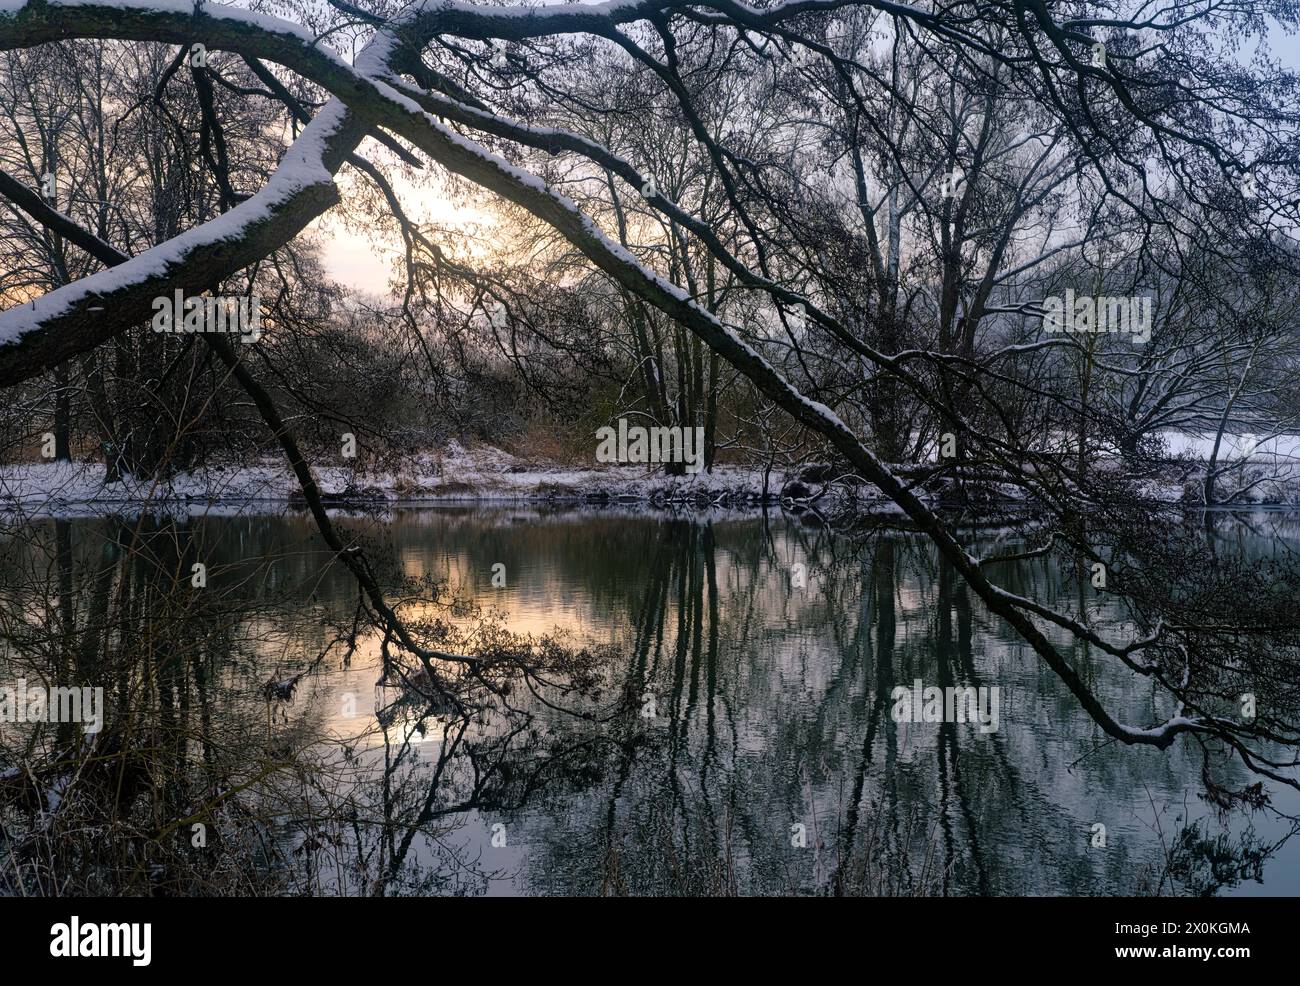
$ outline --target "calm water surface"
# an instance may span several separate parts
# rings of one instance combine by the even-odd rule
[[[184,527],[225,601],[202,646],[221,689],[204,715],[264,717],[299,737],[306,771],[331,776],[330,789],[390,822],[383,837],[359,836],[353,851],[401,858],[386,892],[557,893],[798,893],[1131,894],[1159,878],[1163,847],[1189,821],[1222,831],[1199,794],[1200,754],[1185,741],[1166,751],[1110,744],[1051,672],[916,535],[885,531],[853,541],[780,514],[696,516],[507,508],[438,508],[340,521],[365,538],[391,585],[401,575],[445,580],[462,604],[442,618],[472,621],[496,612],[513,631],[607,648],[601,701],[566,695],[563,705],[597,710],[625,691],[655,716],[634,723],[635,741],[588,745],[593,736],[632,735],[541,708],[522,690],[509,700],[533,707],[561,742],[550,774],[517,798],[475,799],[472,779],[433,778],[441,736],[438,718],[403,714],[378,725],[374,710],[394,698],[392,689],[375,687],[383,664],[378,641],[365,637],[347,662],[332,654],[304,678],[290,702],[265,704],[258,688],[307,667],[325,640],[324,617],[346,617],[358,600],[352,579],[327,563],[309,520],[299,515],[194,518]],[[41,607],[20,588],[41,570],[84,610],[94,609],[96,571],[131,520],[34,521],[23,538],[4,541],[5,606]],[[1115,629],[1123,615],[1074,569],[1036,558],[993,570],[1000,585]],[[925,684],[998,688],[999,729],[984,734],[976,723],[895,723],[891,690],[919,679]],[[1149,687],[1077,645],[1066,651],[1119,720],[1145,725],[1161,714]],[[1280,895],[1300,892],[1300,846],[1294,838],[1271,854],[1261,875],[1220,892]],[[1278,514],[1221,530],[1223,540],[1258,556],[1300,539],[1295,519]],[[315,875],[324,893],[352,866],[345,848]],[[286,818],[275,837],[290,842],[310,836],[310,824]],[[1285,831],[1271,816],[1256,815],[1252,831],[1267,842]],[[436,817],[437,833],[404,829],[421,810]],[[1277,806],[1300,812],[1290,792],[1270,788]],[[1235,817],[1223,831],[1237,839],[1248,823]],[[1106,847],[1093,846],[1096,824],[1105,825]]]

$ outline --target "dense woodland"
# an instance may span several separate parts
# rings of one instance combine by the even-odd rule
[[[358,587],[354,624],[324,650],[376,633],[393,665],[420,676],[425,695],[473,720],[519,680],[540,691],[592,686],[591,654],[499,636],[462,635],[407,614],[415,587],[392,593],[374,556],[326,511],[312,470],[337,463],[341,435],[355,435],[363,462],[381,470],[455,439],[590,464],[596,430],[618,419],[704,429],[707,466],[730,462],[792,475],[816,462],[819,480],[883,495],[981,604],[1015,630],[1112,742],[1162,749],[1184,742],[1204,752],[1206,790],[1223,807],[1258,801],[1258,791],[1221,764],[1292,785],[1300,727],[1300,565],[1239,559],[1215,549],[1212,525],[1152,498],[1150,480],[1183,485],[1183,507],[1237,505],[1291,468],[1239,454],[1234,435],[1265,441],[1300,431],[1300,80],[1280,52],[1300,28],[1293,0],[1129,6],[1047,0],[911,5],[863,0],[640,0],[536,6],[374,0],[196,5],[7,1],[0,16],[0,462],[37,463],[49,434],[54,458],[102,462],[106,484],[275,455],[293,469],[321,541]],[[1034,518],[1025,556],[1108,573],[1105,588],[1128,608],[1119,634],[1000,585],[934,490],[1010,490]],[[176,292],[258,300],[262,337],[152,331],[153,300]],[[332,282],[322,265],[321,215],[353,234],[404,246],[390,282],[363,293]],[[1067,656],[1065,642],[1084,645],[1161,696],[1148,722],[1122,719]],[[146,615],[110,579],[96,608],[93,648],[120,669],[133,667]],[[1147,299],[1144,331],[1044,331],[1044,316],[1076,297],[1109,300]],[[418,202],[439,197],[474,207],[483,228],[418,222]],[[1168,447],[1171,435],[1199,436],[1208,453],[1180,463]],[[1245,692],[1261,696],[1257,718],[1236,713]],[[0,625],[12,645],[31,628]]]

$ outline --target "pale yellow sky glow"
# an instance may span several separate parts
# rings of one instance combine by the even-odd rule
[[[350,288],[376,295],[390,295],[393,279],[401,277],[402,241],[396,230],[374,228],[366,231],[348,227],[336,209],[312,223],[310,229],[321,235],[323,263],[330,277]],[[475,236],[492,242],[495,216],[476,199],[447,194],[436,180],[423,175],[412,181],[398,168],[385,168],[385,174],[410,219],[420,225],[435,224],[447,231],[429,237],[450,254],[462,256],[486,252],[475,248]],[[358,194],[356,176],[340,176],[339,183],[346,204]],[[387,153],[366,155],[376,164],[383,160]]]

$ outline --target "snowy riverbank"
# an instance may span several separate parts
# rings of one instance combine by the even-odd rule
[[[779,468],[771,473],[765,501],[762,470],[721,464],[710,473],[674,477],[640,466],[596,466],[582,468],[521,458],[488,445],[467,449],[454,442],[440,454],[426,452],[406,460],[399,471],[371,472],[341,465],[316,465],[313,470],[328,505],[340,507],[451,502],[542,502],[744,507],[779,502],[783,487],[797,498],[814,495],[823,487],[817,482],[784,486],[792,478]],[[105,485],[102,462],[44,462],[0,465],[0,511],[38,517],[135,509],[145,504],[176,510],[242,509],[251,504],[280,505],[302,503],[297,480],[282,459],[269,455],[253,463],[215,466],[156,481],[127,478]],[[1300,484],[1269,481],[1251,492],[1248,503],[1300,505]],[[1149,483],[1147,492],[1155,499],[1173,504],[1185,498],[1185,485],[1173,480]],[[892,511],[893,505],[874,489],[859,489],[858,504],[862,509]],[[1007,506],[1014,506],[1018,496],[1014,487],[999,488]],[[1188,440],[1181,451],[1195,453],[1198,442]]]
[[[673,477],[639,466],[597,466],[583,468],[526,460],[489,446],[467,449],[454,442],[442,454],[424,453],[406,460],[398,472],[372,472],[346,466],[313,465],[313,471],[328,505],[473,501],[678,502],[733,505],[763,502],[762,471],[720,465],[711,473]],[[53,462],[0,465],[0,510],[35,515],[75,512],[84,507],[132,507],[147,503],[170,506],[300,502],[299,483],[283,459],[268,456],[247,465],[220,465],[176,475],[161,481],[126,478],[106,485],[102,462]],[[774,501],[780,490],[784,476],[773,472],[768,496]]]

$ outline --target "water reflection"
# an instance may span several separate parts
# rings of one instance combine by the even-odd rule
[[[0,546],[1,675],[106,685],[110,723],[94,747],[71,725],[0,728],[4,847],[30,891],[54,880],[114,892],[821,894],[1075,894],[1300,890],[1288,825],[1269,813],[1221,824],[1197,797],[1200,757],[1188,742],[1164,751],[1113,746],[1027,646],[979,605],[953,570],[917,536],[883,530],[855,540],[779,515],[647,516],[633,513],[442,509],[347,520],[397,596],[424,580],[414,616],[492,641],[500,628],[590,647],[592,696],[503,687],[488,700],[434,702],[392,672],[383,640],[360,630],[356,584],[322,550],[302,516],[45,520],[11,533]],[[998,583],[1103,626],[1125,615],[1076,568],[1038,557],[995,568]],[[891,691],[919,680],[929,686],[999,688],[1000,729],[983,734],[976,723],[893,721]],[[1066,652],[1101,700],[1128,722],[1152,718],[1153,692],[1079,646]],[[1285,514],[1214,526],[1216,549],[1263,556],[1299,534]],[[38,748],[44,774],[2,773]],[[194,563],[206,565],[207,588],[192,585]],[[493,565],[504,566],[505,586],[493,586]],[[1271,792],[1295,813],[1285,789]],[[112,838],[90,837],[97,822]]]

